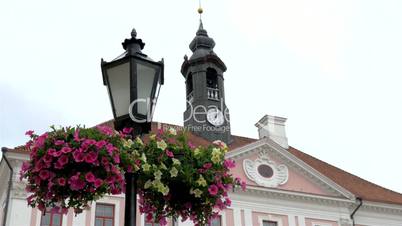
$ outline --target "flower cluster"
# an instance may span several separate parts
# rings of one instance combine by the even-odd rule
[[[121,151],[124,142],[122,136],[109,127],[103,126],[95,128],[69,127],[56,129],[53,126],[51,131],[38,136],[32,130],[25,133],[32,138],[27,142],[26,147],[30,152],[30,160],[24,163],[20,171],[21,179],[26,178],[28,183],[26,189],[27,191],[32,193],[27,199],[29,205],[43,210],[47,207],[54,207],[61,208],[64,213],[71,207],[78,213],[87,207],[88,203],[98,199],[107,194],[120,194],[124,189],[124,171],[119,167]]]
[[[178,134],[173,128],[149,136],[145,145],[141,139],[137,138],[133,141],[128,138],[124,145],[125,150],[121,160],[125,170],[136,173],[138,180],[138,191],[140,198],[140,213],[145,213],[148,220],[154,219],[162,225],[166,225],[166,217],[180,218],[184,220],[191,219],[197,225],[203,226],[210,222],[213,218],[217,216],[219,211],[231,205],[231,201],[228,196],[228,192],[236,185],[240,185],[244,188],[245,184],[230,174],[230,169],[236,166],[234,161],[223,158],[228,148],[223,142],[217,141],[207,147],[196,147],[187,141],[185,132]]]

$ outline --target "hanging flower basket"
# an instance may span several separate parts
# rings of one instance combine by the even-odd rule
[[[131,129],[125,129],[119,133],[108,127],[87,128],[77,127],[69,127],[57,129],[53,127],[51,131],[38,136],[31,131],[26,132],[32,139],[25,145],[30,152],[30,160],[24,163],[21,170],[21,179],[27,178],[27,191],[33,193],[27,198],[29,206],[36,207],[43,211],[48,207],[62,208],[62,213],[67,213],[68,208],[73,207],[78,214],[89,205],[87,203],[97,200],[107,194],[119,194],[125,190],[124,173],[128,172],[134,173],[137,179],[140,211],[146,214],[146,218],[155,220],[162,225],[167,225],[167,217],[176,218],[180,217],[184,220],[191,219],[196,225],[203,226],[219,214],[217,213],[231,204],[228,193],[235,186],[240,185],[244,189],[244,183],[230,174],[230,169],[235,166],[234,161],[223,159],[228,148],[223,142],[217,141],[207,147],[196,147],[186,140],[186,133],[178,133],[173,129],[149,135],[144,143],[139,137],[133,139],[130,135]]]
[[[240,180],[233,177],[229,171],[235,166],[234,161],[223,159],[228,147],[223,142],[217,141],[213,145],[206,147],[194,147],[191,143],[187,141],[185,132],[179,134],[173,129],[165,131],[161,131],[156,135],[149,136],[149,140],[146,145],[138,138],[134,141],[129,141],[127,145],[131,146],[129,153],[122,158],[122,163],[137,173],[138,181],[138,187],[140,198],[140,212],[146,214],[146,218],[150,220],[153,219],[163,225],[166,223],[166,217],[171,217],[176,218],[181,217],[183,220],[190,219],[197,225],[205,225],[212,219],[217,216],[219,211],[225,208],[231,204],[228,193],[235,185],[244,185]]]
[[[87,207],[88,203],[98,199],[107,194],[120,194],[124,188],[124,173],[119,166],[120,160],[120,153],[122,145],[122,138],[109,127],[86,128],[76,127],[57,128],[52,127],[52,130],[39,136],[30,131],[26,133],[32,139],[27,143],[26,147],[30,152],[30,161],[24,163],[20,172],[21,178],[26,178],[28,183],[26,189],[27,191],[33,193],[27,198],[29,206],[36,207],[43,211],[47,207],[54,207],[61,208],[64,213],[71,207],[78,213]]]

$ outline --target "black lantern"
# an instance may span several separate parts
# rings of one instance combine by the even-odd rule
[[[141,52],[145,45],[141,39],[137,39],[135,29],[133,29],[131,35],[131,39],[126,39],[122,44],[125,52],[111,62],[107,62],[102,59],[101,64],[104,85],[107,86],[110,99],[115,120],[115,128],[118,130],[130,126],[135,129],[140,128],[139,134],[149,130],[155,104],[159,94],[160,87],[164,81],[164,77],[163,72],[164,68],[163,59],[157,63],[151,59],[146,55]]]

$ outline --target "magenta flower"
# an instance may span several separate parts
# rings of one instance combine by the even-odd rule
[[[38,161],[33,170],[33,172],[38,172],[44,168],[45,166],[43,162],[41,160],[39,163]]]
[[[69,147],[63,147],[61,150],[61,152],[66,154],[71,152],[73,150]]]
[[[51,148],[49,148],[47,152],[49,155],[54,156],[54,153],[57,151],[55,149]]]
[[[212,167],[212,163],[206,163],[203,165],[203,169],[204,168],[207,170],[211,168]]]
[[[121,131],[125,134],[129,134],[127,135],[131,134],[132,130],[133,132],[133,128],[125,128]]]
[[[209,186],[208,190],[210,195],[214,196],[217,195],[218,191],[218,187],[216,185],[212,185],[210,186]]]
[[[57,169],[63,169],[63,165],[58,161],[54,164],[54,168]]]
[[[78,172],[77,174],[71,177],[68,182],[70,185],[70,189],[74,191],[80,190],[84,188],[85,186],[85,182],[81,180],[80,181],[79,174]]]
[[[193,143],[189,141],[188,144],[188,146],[192,149],[194,149],[196,147]]]
[[[58,157],[62,155],[62,152],[60,151],[56,151],[53,153],[53,157]]]
[[[43,147],[48,136],[48,133],[45,133],[43,134],[36,139],[36,141],[34,145],[39,148],[42,148]]]
[[[246,189],[246,183],[243,181],[242,180],[240,185],[243,191],[247,190]]]
[[[98,179],[95,180],[94,185],[96,188],[100,187],[102,185],[103,181],[102,180],[98,178]]]
[[[225,198],[225,203],[227,206],[231,206],[231,199],[227,198]]]
[[[109,136],[112,136],[114,132],[113,129],[107,126],[97,126],[97,129],[102,133]]]
[[[83,153],[79,151],[75,151],[73,154],[73,157],[76,162],[82,162],[84,161],[84,157],[85,157]]]
[[[233,168],[237,165],[235,165],[235,161],[234,160],[230,160],[226,159],[224,162],[225,167],[229,169],[232,168]]]
[[[31,136],[35,133],[34,132],[33,130],[29,130],[25,132],[25,135],[30,136]]]
[[[105,157],[102,157],[101,161],[102,165],[106,166],[107,165],[109,164],[109,160]]]
[[[64,144],[66,142],[63,140],[57,140],[53,143],[57,146],[60,146]]]
[[[39,177],[43,180],[45,180],[49,178],[50,176],[50,174],[48,170],[42,170],[41,172],[40,170]]]
[[[65,186],[66,184],[66,179],[64,178],[59,178],[58,177],[57,182],[60,186]]]
[[[107,141],[103,140],[99,141],[95,144],[95,145],[97,149],[100,149],[107,144]]]
[[[85,176],[86,181],[89,182],[95,182],[96,179],[93,173],[92,172],[88,172]]]
[[[114,162],[118,164],[119,162],[120,164],[120,156],[117,154],[115,154],[113,158]]]
[[[47,155],[46,155],[43,157],[42,158],[45,163],[51,163],[53,158],[51,157],[53,156]]]
[[[169,151],[171,150],[166,149],[165,151],[167,156],[171,158],[175,157],[174,156],[173,152]]]
[[[109,155],[112,156],[115,149],[116,151],[116,148],[111,144],[107,144],[106,147],[107,150]]]
[[[146,219],[148,222],[152,222],[153,220],[153,214],[151,213],[149,213],[146,215]]]
[[[57,162],[62,166],[63,166],[68,163],[68,156],[64,155],[60,157]]]
[[[97,159],[97,153],[93,152],[91,152],[86,155],[85,156],[84,160],[86,161],[84,162],[90,163],[94,163]]]
[[[166,217],[161,217],[159,220],[160,225],[162,226],[166,226],[167,224],[167,222]]]

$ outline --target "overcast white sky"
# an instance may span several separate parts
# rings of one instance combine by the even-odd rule
[[[388,188],[402,192],[402,149],[400,144],[402,123],[402,0],[359,1],[291,0],[203,0],[204,16],[204,26],[216,43],[215,51],[228,66],[225,76],[226,101],[231,113],[232,134],[257,137],[257,130],[253,125],[265,114],[288,117],[287,130],[290,145],[352,173]],[[12,147],[25,143],[24,132],[30,128],[38,132],[46,131],[49,125],[71,125],[82,124],[92,126],[112,118],[108,97],[101,78],[100,57],[110,60],[122,53],[121,42],[130,35],[133,26],[146,44],[144,52],[154,59],[165,58],[165,73],[166,83],[162,88],[154,120],[178,124],[182,124],[182,114],[185,109],[185,97],[184,80],[179,70],[185,54],[191,55],[188,46],[198,28],[197,0],[159,0],[103,1],[5,0],[0,2],[0,95],[1,99],[0,146]]]

